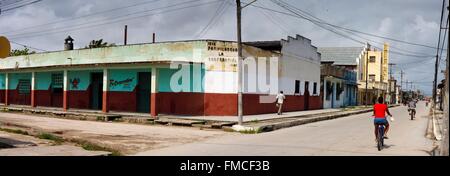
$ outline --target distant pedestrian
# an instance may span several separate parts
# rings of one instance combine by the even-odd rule
[[[278,113],[276,114],[281,115],[282,115],[282,106],[284,102],[285,96],[283,93],[283,91],[279,91],[281,92],[276,96],[276,102],[277,100],[276,105],[278,108]]]

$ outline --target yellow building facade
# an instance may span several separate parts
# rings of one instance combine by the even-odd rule
[[[386,100],[387,90],[388,92],[389,71],[389,45],[385,43],[382,52],[375,49],[371,49],[368,46],[368,50],[365,52],[364,57],[361,58],[360,65],[362,73],[362,78],[358,81],[359,87],[358,101],[361,104],[374,104],[377,98],[381,96]]]

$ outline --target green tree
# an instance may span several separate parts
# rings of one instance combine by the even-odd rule
[[[31,51],[27,48],[23,48],[25,49],[13,49],[10,54],[10,56],[15,56],[28,55],[36,53],[35,51]]]
[[[103,43],[103,39],[98,39],[100,40],[92,40],[89,44],[89,45],[84,48],[100,48],[104,47],[117,46],[113,43],[109,44],[110,43],[104,42]]]

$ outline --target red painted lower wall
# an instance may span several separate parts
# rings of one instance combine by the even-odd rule
[[[204,115],[212,115],[229,116],[233,116],[237,115],[237,94],[221,94],[209,93],[205,93],[204,96]]]
[[[35,98],[35,104],[36,106],[51,107],[62,107],[63,105],[63,93],[52,93],[52,91],[50,90],[34,90]]]
[[[0,90],[0,103],[5,103],[5,90]]]
[[[309,104],[310,102],[309,109],[311,110],[322,109],[323,107],[323,100],[322,96],[310,96]]]
[[[68,108],[85,109],[90,109],[90,92],[88,91],[69,91],[67,92],[68,100]]]
[[[243,94],[243,103],[244,115],[251,115],[269,113],[276,113],[278,109],[276,106],[275,102],[271,103],[259,103],[260,96],[265,96],[262,94]],[[283,105],[283,111],[285,112],[296,111],[300,111],[305,110],[305,97],[298,95],[287,95]],[[309,101],[308,110],[320,109],[322,106],[321,96],[310,96]]]
[[[18,90],[8,90],[8,92],[9,104],[24,105],[31,105],[31,93],[29,94],[20,94],[19,95]]]
[[[156,94],[158,98],[157,102],[157,106],[159,113],[165,114],[188,115],[204,115],[204,93],[187,93],[183,92],[175,93],[164,92],[160,92]]]
[[[43,106],[47,107],[51,106],[51,92],[47,90],[34,90],[35,94],[35,100],[36,106]]]
[[[108,94],[108,100],[109,110],[114,111],[137,112],[136,90],[132,91],[134,92],[113,91],[109,91]]]

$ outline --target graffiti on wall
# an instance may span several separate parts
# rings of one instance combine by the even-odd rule
[[[80,78],[74,78],[70,80],[71,88],[72,89],[78,89],[78,86],[80,82]]]
[[[123,80],[117,81],[119,80],[110,79],[110,87],[122,86],[122,88],[130,88],[131,86],[131,84],[135,78],[134,77],[130,77],[132,78],[128,78]]]

